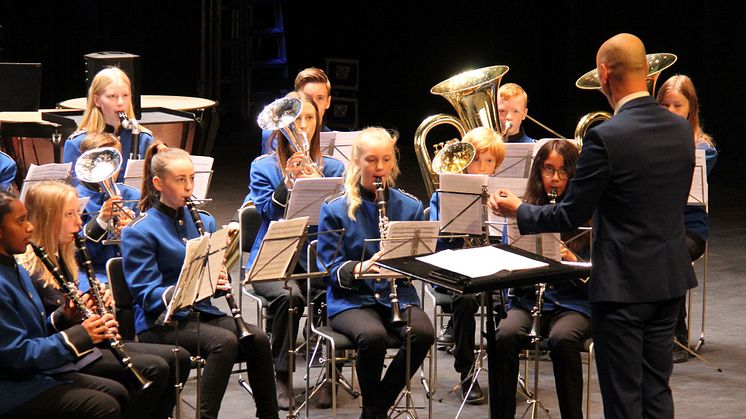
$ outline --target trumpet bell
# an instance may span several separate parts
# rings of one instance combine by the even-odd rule
[[[122,164],[123,159],[121,154],[116,148],[110,147],[103,147],[85,151],[77,160],[75,166],[75,171],[77,176],[80,181],[94,184],[100,184],[109,196],[119,195],[118,189],[114,183],[114,178],[120,169]]]
[[[435,155],[432,161],[432,168],[434,172],[438,174],[449,173],[459,173],[465,170],[469,164],[473,161],[476,155],[476,149],[470,142],[459,141],[445,146]]]

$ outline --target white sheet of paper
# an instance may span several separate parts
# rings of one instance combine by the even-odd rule
[[[322,154],[333,157],[339,160],[344,164],[345,168],[348,166],[354,140],[359,135],[360,131],[353,131],[349,132],[341,131],[334,131],[330,132],[320,132],[320,145],[322,152]]]
[[[300,217],[309,217],[309,225],[318,225],[320,208],[326,198],[342,190],[344,178],[340,177],[326,177],[322,178],[300,178],[296,180],[288,202],[285,217],[288,219]]]
[[[213,171],[214,157],[204,156],[190,155],[195,170],[195,174],[193,196],[200,201],[206,199]]]
[[[690,205],[697,205],[706,206],[708,202],[708,189],[707,172],[705,150],[701,149],[695,149],[695,165],[693,173],[692,181],[687,203]]]
[[[528,180],[527,178],[495,177],[490,177],[488,181],[488,192],[491,194],[495,193],[498,189],[507,189],[516,194],[519,198],[523,198],[527,186]],[[508,222],[508,218],[495,215],[492,211],[488,211],[488,220],[491,224],[490,227],[490,236],[502,236],[504,231],[508,232],[505,227]]]
[[[495,174],[496,177],[528,178],[534,150],[534,143],[505,143],[506,154],[505,158]]]
[[[31,164],[28,169],[26,176],[23,183],[19,200],[24,203],[26,190],[36,182],[51,180],[66,181],[70,176],[72,168],[72,163],[48,163],[50,164],[39,165]]]
[[[83,213],[86,206],[90,198],[91,197],[80,197],[78,198],[79,208],[79,213]]]
[[[298,247],[298,242],[305,231],[308,221],[308,217],[297,218],[279,221],[272,221],[259,249],[259,253],[252,266],[245,281],[277,280],[284,277],[286,273]]]
[[[559,233],[546,233],[527,235],[521,235],[515,223],[508,223],[508,244],[513,246],[557,261],[561,261],[561,255],[560,251],[561,245],[561,241]]]
[[[141,191],[144,175],[144,168],[145,160],[139,160],[129,159],[125,168],[124,181],[125,185],[135,188]]]
[[[501,271],[511,272],[521,270],[538,268],[548,266],[548,264],[528,258],[490,246],[455,250],[447,249],[428,256],[421,256],[416,259],[437,267],[474,278],[496,274]]]
[[[448,174],[440,174],[439,211],[439,223],[441,232],[446,233],[479,235],[483,234],[483,207],[481,197],[483,186],[487,186],[488,175]]]
[[[437,237],[439,233],[439,222],[435,221],[393,221],[389,223],[387,238],[381,242],[381,247],[385,253],[381,259],[385,259],[433,253],[436,247]],[[418,240],[412,240],[417,236]]]

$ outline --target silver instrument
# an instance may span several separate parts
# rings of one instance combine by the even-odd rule
[[[385,198],[385,191],[383,182],[381,177],[375,177],[374,181],[374,185],[376,189],[375,198],[378,211],[378,219],[379,235],[382,240],[386,240],[386,234],[388,229],[389,219],[387,215],[387,206]],[[399,303],[397,287],[395,278],[389,278],[390,290],[390,299],[392,311],[391,322],[391,327],[403,327],[406,323],[402,316]]]

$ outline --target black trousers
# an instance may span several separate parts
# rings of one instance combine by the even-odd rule
[[[125,350],[135,368],[141,372],[144,377],[153,382],[148,388],[140,392],[140,386],[132,376],[130,372],[121,365],[111,351],[102,347],[102,357],[84,368],[81,372],[88,374],[111,379],[123,384],[129,393],[130,407],[123,416],[134,419],[157,418],[167,418],[171,416],[175,402],[175,360],[172,346],[168,345],[132,342],[125,343]],[[178,353],[179,359],[179,374],[180,380],[183,384],[188,377],[190,368],[190,354],[182,348]]]
[[[378,303],[377,305],[343,311],[330,319],[330,323],[333,329],[355,341],[357,347],[356,370],[359,378],[364,410],[377,414],[385,414],[394,403],[399,393],[406,385],[406,327],[394,328],[390,327],[391,309]],[[410,307],[402,311],[403,319],[408,320],[411,327],[411,339],[410,370],[411,376],[419,368],[435,339],[431,321],[419,307]],[[387,369],[385,375],[381,378],[388,343],[393,335],[402,342],[399,350]]]
[[[233,365],[237,362],[247,362],[249,383],[253,391],[257,409],[256,416],[260,418],[277,418],[278,411],[269,341],[265,333],[252,324],[248,326],[254,337],[239,343],[233,318],[228,316],[207,318],[204,314],[199,323],[199,336],[197,332],[199,322],[193,317],[179,322],[178,333],[170,326],[157,326],[138,335],[141,341],[173,344],[178,337],[178,345],[185,347],[192,355],[199,355],[206,360],[200,387],[201,397],[200,413],[202,418],[217,418],[223,396],[227,387]]]
[[[475,360],[475,343],[476,321],[475,316],[480,305],[480,299],[478,294],[465,294],[445,292],[451,296],[451,310],[453,323],[454,347],[454,369],[460,373],[467,373],[471,368]],[[443,293],[442,289],[436,289],[435,292]]]
[[[124,386],[110,379],[85,374],[77,372],[58,374],[56,378],[61,381],[71,381],[73,382],[59,385],[42,393],[3,416],[5,418],[46,418],[93,419],[97,418],[108,419],[117,419],[121,417],[121,413],[128,405],[128,393]]]
[[[589,318],[580,313],[568,310],[557,310],[542,314],[541,336],[548,336],[548,342],[555,380],[555,385],[562,418],[582,418],[583,373],[580,354],[584,348],[584,341],[591,336],[591,323]],[[496,344],[499,362],[496,367],[498,372],[498,409],[500,418],[514,418],[516,411],[516,389],[519,370],[519,351],[531,343],[528,336],[533,320],[529,312],[520,308],[513,308],[507,311],[507,317],[501,320],[498,327]]]
[[[688,329],[686,321],[687,312],[686,311],[686,295],[681,298],[681,299],[678,317],[675,328],[675,336],[678,341],[684,345],[688,345]],[[686,231],[685,239],[690,256],[692,262],[700,258],[704,253],[706,246],[706,241],[693,233]]]
[[[603,402],[605,419],[623,418],[648,418],[665,419],[674,417],[674,409],[669,380],[673,368],[672,353],[672,344],[674,329],[680,306],[680,298],[647,303],[612,303],[606,302],[592,303],[592,323],[597,369]]]

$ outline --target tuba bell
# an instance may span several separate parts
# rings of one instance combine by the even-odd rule
[[[438,174],[434,167],[435,159],[431,160],[428,148],[426,144],[426,138],[430,130],[439,125],[451,125],[456,128],[461,136],[473,128],[483,126],[488,127],[498,132],[502,132],[496,110],[496,92],[502,78],[510,68],[502,65],[496,65],[461,73],[437,84],[429,91],[433,94],[443,96],[456,110],[458,117],[446,114],[436,114],[425,119],[416,130],[414,141],[415,151],[428,195],[432,195],[437,188],[439,181]],[[458,167],[462,170],[470,163],[473,156],[466,162],[469,154],[476,154],[476,151],[467,151],[471,144],[461,142],[456,144],[469,144],[464,146],[452,147],[443,147],[447,154],[440,157],[437,161],[447,161],[439,164],[438,170],[452,170]],[[446,163],[450,160],[454,165]]]
[[[646,54],[648,66],[648,72],[646,78],[647,89],[651,96],[655,96],[655,89],[658,77],[660,76],[661,72],[675,63],[678,57],[674,54],[666,53]],[[612,115],[608,112],[602,111],[596,111],[584,115],[579,121],[576,127],[574,135],[575,140],[579,147],[582,147],[582,141],[587,132],[592,126],[610,119]],[[576,82],[576,87],[585,90],[601,90],[597,69],[593,69],[581,76]]]
[[[109,197],[120,195],[119,190],[115,182],[115,176],[120,169],[123,161],[121,153],[116,148],[110,147],[102,147],[85,151],[77,160],[75,166],[75,171],[77,176],[80,181],[93,184],[98,184],[107,193]]]

